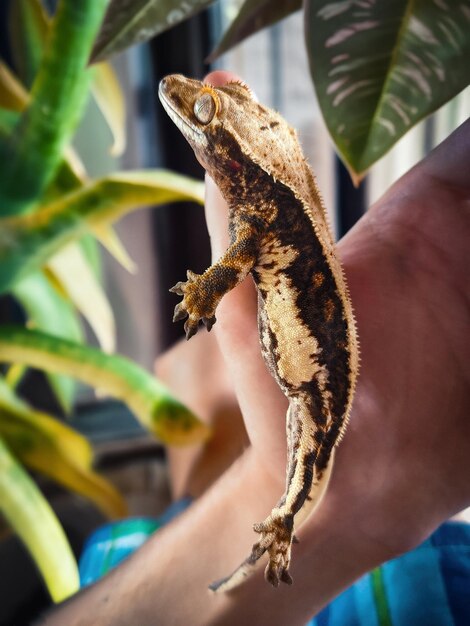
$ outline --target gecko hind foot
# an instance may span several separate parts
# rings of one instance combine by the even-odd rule
[[[255,560],[259,559],[264,552],[268,552],[269,560],[265,570],[265,580],[275,587],[278,587],[281,581],[289,585],[293,582],[288,570],[290,564],[291,552],[291,546],[293,542],[293,515],[271,514],[264,522],[254,525],[254,530],[262,535],[260,539],[253,547],[251,558]]]

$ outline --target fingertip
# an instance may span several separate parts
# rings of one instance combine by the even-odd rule
[[[215,87],[222,87],[228,83],[232,82],[239,83],[243,85],[248,89],[252,97],[256,102],[260,101],[252,88],[242,79],[236,74],[227,71],[221,70],[216,70],[206,75],[204,82],[209,84]]]
[[[215,70],[206,75],[203,81],[215,87],[220,87],[224,85],[229,82],[240,80],[240,78],[235,74],[228,71],[220,70]]]

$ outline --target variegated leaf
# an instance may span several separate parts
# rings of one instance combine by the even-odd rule
[[[99,341],[102,348],[105,352],[113,352],[115,348],[115,323],[113,313],[108,300],[90,265],[87,261],[81,248],[78,244],[72,243],[63,248],[49,260],[48,267],[69,298],[89,323]]]
[[[105,178],[94,181],[84,187],[63,196],[33,215],[0,219],[0,293],[8,290],[21,278],[43,266],[53,254],[59,251],[63,246],[104,225],[110,224],[128,212],[144,206],[161,204],[183,200],[195,201],[202,204],[204,200],[204,186],[202,182],[164,170],[148,170],[112,174]]]
[[[33,409],[13,393],[0,376],[0,436],[3,437],[9,448],[18,459],[30,468],[37,471],[73,491],[92,501],[109,517],[122,517],[126,512],[126,506],[122,498],[113,486],[93,470],[93,451],[87,440],[67,425],[42,412]]]
[[[211,61],[256,32],[281,20],[302,7],[302,0],[282,0],[275,2],[271,0],[246,0],[236,15],[213,52],[210,55],[208,60]]]
[[[322,111],[337,148],[354,178],[360,180],[372,164],[383,156],[414,124],[452,98],[468,84],[470,79],[470,6],[467,0],[306,0],[306,33],[311,72]]]
[[[112,226],[105,224],[101,226],[94,226],[93,233],[100,242],[129,273],[136,274],[138,269],[136,264],[129,254],[127,250]]]
[[[144,426],[164,442],[173,445],[186,445],[204,440],[210,433],[209,428],[201,422],[185,407],[172,396],[166,387],[153,376],[131,361],[119,355],[108,355],[98,349],[68,341],[49,334],[14,326],[0,326],[0,362],[21,363],[51,372],[58,372],[72,376],[125,402]]]
[[[107,0],[81,0],[81,3],[61,2],[52,22],[47,45],[32,88],[33,97],[21,116],[21,122],[15,126],[14,132],[6,144],[0,143],[2,166],[0,170],[0,206],[3,215],[21,215],[34,211],[46,188],[53,178],[62,160],[63,152],[77,126],[87,100],[90,72],[86,70],[89,54],[108,4]]]
[[[20,111],[24,109],[29,99],[29,95],[15,75],[6,64],[0,61],[0,107],[13,111]]]
[[[92,62],[101,61],[122,50],[132,45],[143,42],[172,27],[200,11],[214,2],[214,0],[111,0],[101,30],[95,43],[91,58]]]
[[[114,70],[110,64],[104,62],[96,65],[94,69],[94,76],[91,88],[92,94],[108,125],[113,137],[113,144],[110,150],[111,156],[120,156],[124,151],[126,144],[125,99],[122,90]]]
[[[60,602],[78,590],[79,586],[78,569],[71,549],[64,532],[54,512],[34,482],[16,459],[2,439],[0,437],[0,510],[11,527],[25,544],[40,572],[54,601]]]
[[[19,300],[27,315],[30,326],[43,331],[78,342],[82,341],[82,332],[76,312],[67,300],[52,286],[43,273],[38,271],[30,274],[16,284],[13,289],[13,295]],[[64,412],[70,412],[74,396],[75,384],[72,378],[59,374],[48,374],[48,379],[55,394]],[[9,376],[10,383],[13,374]]]
[[[9,25],[10,29],[10,42],[12,50],[14,65],[24,85],[29,88],[32,84],[38,70],[43,54],[44,47],[48,36],[50,19],[44,8],[41,0],[16,0],[11,3]]]

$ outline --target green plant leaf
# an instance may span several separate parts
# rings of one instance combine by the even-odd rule
[[[16,0],[11,4],[10,15],[10,25],[11,41],[14,63],[23,84],[30,87],[38,71],[47,41],[51,21],[40,0]],[[100,63],[94,68],[91,89],[93,95],[112,133],[114,140],[111,151],[112,156],[119,156],[124,150],[126,142],[125,113],[125,103],[123,94],[118,80],[113,69],[109,63]]]
[[[0,158],[2,165],[0,172],[0,207],[3,215],[19,215],[33,211],[43,192],[54,176],[62,159],[63,151],[78,123],[88,96],[88,89],[91,73],[86,68],[91,47],[103,17],[108,0],[82,0],[78,2],[59,0],[57,10],[53,18],[46,48],[34,82],[29,103],[23,112],[6,146],[1,145]]]
[[[10,132],[18,120],[18,115],[14,113],[23,110],[28,101],[29,95],[21,84],[5,65],[0,60],[0,107],[6,107],[0,110],[0,131]],[[59,167],[55,177],[45,192],[44,201],[50,201],[68,191],[83,186],[87,180],[85,169],[79,157],[72,147],[68,146],[65,152],[65,158]],[[131,273],[135,273],[136,267],[118,236],[110,225],[104,224],[100,227],[96,226],[95,235],[114,257]],[[109,126],[114,126],[115,144],[120,150],[125,142],[125,131],[119,129],[121,115],[115,113],[113,109],[125,111],[118,102],[122,95],[112,96],[106,106],[110,109],[109,115],[112,121],[108,120]],[[98,247],[94,238],[89,235],[82,238],[80,244],[96,275],[100,275],[100,260]],[[104,100],[106,100],[105,91],[106,81],[102,81],[101,86]],[[109,64],[97,64],[98,68]]]
[[[115,53],[135,44],[144,42],[179,23],[212,4],[214,0],[166,0],[111,0],[99,34],[95,42],[91,58],[91,62],[101,61],[108,58]]]
[[[212,61],[219,56],[248,37],[261,30],[281,20],[302,7],[302,0],[284,0],[273,2],[270,0],[245,0],[237,14],[225,32],[221,40],[217,45],[215,49],[209,56],[208,61]]]
[[[95,226],[99,228],[116,220],[130,210],[149,205],[155,205],[182,200],[192,200],[203,204],[204,186],[202,182],[164,170],[150,170],[114,174],[92,182],[84,187],[65,195],[33,214],[9,218],[0,219],[0,292],[8,290],[19,279],[43,266],[53,254],[66,244],[92,231]]]
[[[26,546],[38,568],[54,601],[59,602],[76,592],[79,587],[79,576],[75,560],[63,530],[52,509],[33,481],[11,453],[4,441],[0,437],[0,509],[9,524]]]
[[[0,107],[13,111],[17,111],[18,112],[24,109],[27,104],[29,99],[29,95],[17,78],[4,62],[0,60]]]
[[[24,278],[13,287],[13,295],[19,300],[25,311],[32,327],[47,332],[51,334],[78,342],[82,341],[83,333],[74,309],[68,301],[52,286],[50,282],[42,272],[34,272]],[[48,380],[61,406],[66,413],[70,412],[74,396],[75,384],[72,378],[58,374],[52,374],[48,373]]]
[[[54,178],[45,192],[41,202],[45,203],[60,195],[65,191],[69,191],[83,185],[87,180],[85,169],[78,155],[72,147],[68,146],[65,150],[65,159],[59,164],[58,169]],[[15,87],[20,84],[7,81],[3,84],[3,92],[1,81],[2,67],[0,61],[0,98],[6,107],[0,109],[0,143],[5,147],[8,134],[12,131],[19,120],[19,111],[23,110],[26,105],[28,96],[25,92],[19,91]]]
[[[112,518],[121,517],[126,514],[126,506],[121,496],[111,484],[92,470],[93,455],[91,447],[86,439],[68,426],[48,415],[33,409],[15,395],[0,377],[0,434],[14,455],[23,463],[33,470],[47,476],[63,486],[89,499],[107,516]]]
[[[108,355],[97,349],[75,343],[42,333],[13,326],[1,326],[0,331],[0,361],[12,363],[22,363],[44,370],[63,373],[72,376],[125,402],[144,425],[158,438],[168,444],[183,445],[199,441],[207,437],[209,433],[208,427],[197,419],[191,412],[171,396],[167,388],[144,370],[126,358],[116,355]]]
[[[99,341],[100,345],[105,352],[113,352],[115,348],[116,334],[114,316],[107,297],[85,257],[79,245],[72,243],[64,247],[48,261],[48,267],[69,298],[89,323]]]
[[[16,122],[18,118],[18,113],[14,111],[3,108],[0,108],[0,152],[6,144],[6,138],[9,130],[13,127]]]
[[[368,2],[359,4],[352,1],[306,0],[306,34],[311,73],[324,118],[338,150],[355,180],[360,180],[371,165],[383,156],[414,124],[452,98],[468,84],[470,77],[470,9],[468,4],[455,0],[430,2],[426,0],[396,0],[392,2]]]
[[[11,3],[9,24],[10,42],[14,65],[23,84],[29,88],[32,84],[39,68],[48,34],[50,20],[40,0],[16,0]]]
[[[80,239],[79,244],[87,261],[94,273],[98,281],[102,284],[102,277],[103,279],[101,252],[97,239],[91,235],[86,235]]]
[[[112,226],[105,225],[101,226],[94,226],[94,234],[100,242],[129,273],[134,274],[137,272],[137,265],[131,257]]]
[[[21,381],[27,369],[24,365],[16,364],[12,364],[8,369],[5,375],[5,380],[7,384],[11,389],[15,389]]]
[[[120,156],[124,151],[126,144],[125,101],[120,84],[112,67],[109,63],[104,62],[97,64],[94,68],[94,75],[91,87],[92,94],[106,121],[113,136],[113,144],[110,150],[111,156]]]

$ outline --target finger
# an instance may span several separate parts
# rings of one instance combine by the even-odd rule
[[[222,86],[228,82],[236,81],[241,79],[237,75],[227,71],[219,70],[211,72],[204,77],[204,82],[216,87]]]
[[[210,176],[206,173],[205,182],[205,208],[206,220],[211,242],[212,262],[217,261],[222,255],[229,245],[228,222],[228,207],[220,191],[215,183]]]
[[[279,460],[276,467],[282,476],[286,453],[285,432],[285,421],[286,401],[266,367],[261,355],[257,319],[257,297],[253,281],[250,277],[224,296],[217,309],[217,323],[214,328],[232,380],[237,394],[238,401],[242,410],[250,439],[254,447],[260,451],[260,456],[269,460],[271,466],[274,459]],[[228,208],[218,188],[210,177],[206,175],[206,214],[214,261],[218,259],[228,246]]]

